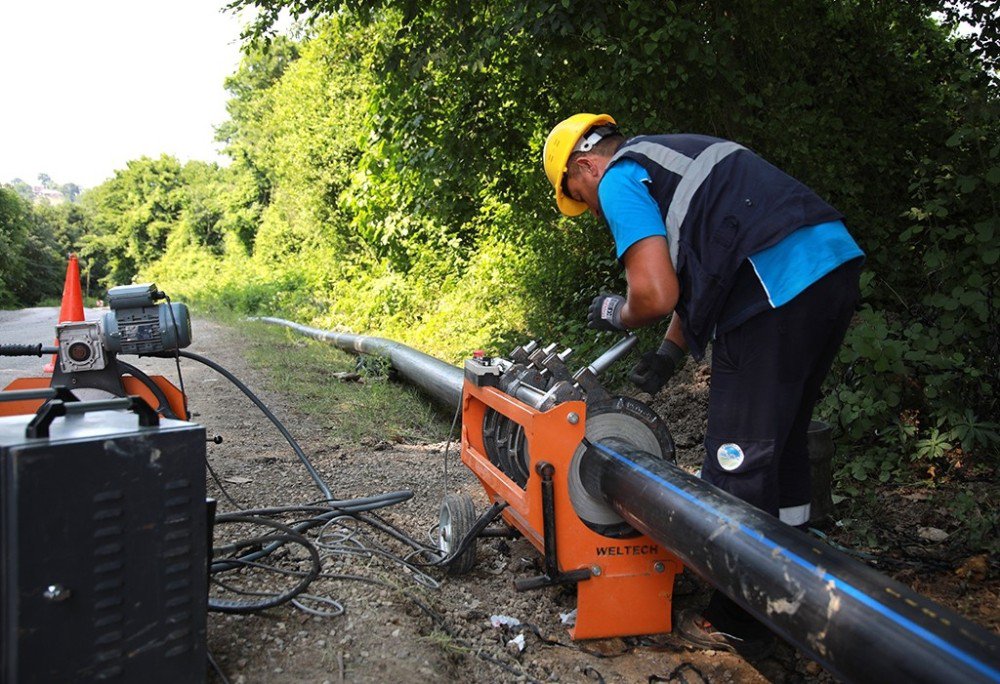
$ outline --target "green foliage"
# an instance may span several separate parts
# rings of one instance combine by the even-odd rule
[[[169,234],[178,221],[181,209],[180,178],[181,168],[176,159],[163,155],[157,161],[146,157],[129,162],[126,169],[117,171],[114,177],[86,194],[82,200],[92,222],[92,233],[85,238],[83,252],[85,256],[101,259],[107,264],[106,284],[110,285],[130,282],[141,265],[152,262],[164,254]]]
[[[29,202],[33,201],[34,193],[31,185],[19,178],[15,178],[10,183],[6,184],[12,189],[23,199]]]
[[[0,266],[0,307],[35,305],[49,297],[61,294],[65,267],[65,257],[61,254],[63,245],[73,245],[69,239],[72,229],[68,220],[69,210],[45,205],[34,206],[12,188],[0,187],[0,252],[3,256]]]
[[[3,267],[0,271],[0,306],[7,307],[17,303],[16,291],[27,279],[28,265],[23,254],[23,246],[27,239],[27,230],[30,214],[30,206],[11,189],[0,187],[0,254],[4,254]]]
[[[1000,507],[991,496],[982,497],[968,491],[958,491],[951,497],[939,501],[961,525],[960,534],[964,543],[970,548],[993,554],[1000,553]]]
[[[832,414],[837,406],[841,425],[860,450],[851,467],[854,478],[864,479],[877,470],[882,481],[908,466],[928,475],[978,464],[995,469],[1000,465],[1000,440],[996,423],[986,418],[1000,414],[998,391],[1000,372],[1000,317],[996,298],[1000,281],[1000,109],[982,74],[959,66],[940,94],[952,100],[952,128],[940,146],[928,149],[911,164],[906,196],[910,205],[901,215],[898,234],[885,234],[885,248],[874,256],[864,293],[871,304],[861,311],[857,325],[849,332],[840,360],[851,368],[846,382],[825,409]]]
[[[233,162],[228,168],[167,158],[137,160],[82,198],[85,252],[106,285],[150,279],[176,296],[239,312],[277,314],[317,325],[389,336],[454,362],[477,347],[500,353],[530,337],[572,345],[582,360],[606,342],[584,328],[586,304],[597,291],[625,289],[607,231],[591,218],[564,220],[555,208],[539,159],[547,130],[560,119],[576,111],[612,112],[628,133],[690,131],[738,139],[809,184],[840,207],[867,254],[863,307],[845,343],[822,414],[840,427],[851,455],[843,477],[856,482],[998,467],[997,308],[1000,160],[996,83],[990,70],[998,54],[995,18],[982,2],[671,1],[666,3],[522,0],[485,3],[401,0],[233,0],[231,7],[259,9],[241,69],[227,80],[230,119],[218,131]],[[307,27],[295,38],[269,35],[269,27],[283,9]],[[973,37],[957,39],[949,31],[970,16],[982,30]]]

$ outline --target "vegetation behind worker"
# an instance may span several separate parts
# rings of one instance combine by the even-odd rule
[[[864,255],[843,224],[843,215],[805,186],[741,145],[713,137],[687,134],[645,135],[626,139],[609,115],[577,114],[557,124],[546,138],[543,163],[561,213],[572,217],[589,211],[607,223],[626,274],[627,296],[604,294],[595,297],[588,311],[588,326],[600,330],[623,330],[655,324],[671,314],[662,345],[643,354],[629,376],[644,391],[656,394],[680,365],[687,351],[700,360],[710,340],[713,346],[703,479],[794,526],[806,526],[810,513],[811,487],[806,435],[819,391],[844,336],[859,296],[859,274]],[[738,651],[751,658],[766,654],[774,640],[766,628],[717,590],[702,615],[686,610],[674,620],[677,631],[696,646]]]

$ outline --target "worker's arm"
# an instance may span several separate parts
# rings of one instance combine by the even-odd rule
[[[679,295],[678,280],[670,257],[666,239],[659,236],[653,236],[636,243],[623,256],[629,286],[627,300],[622,308],[621,319],[628,328],[653,322],[674,311]],[[683,363],[686,349],[680,316],[673,313],[662,343],[658,349],[644,353],[629,375],[632,382],[645,391],[655,395]]]
[[[671,318],[668,328],[664,336],[664,340],[671,342],[677,346],[682,351],[687,352],[688,348],[684,338],[680,317],[675,312]]]
[[[640,327],[656,322],[671,313],[677,304],[679,293],[679,284],[670,255],[666,237],[656,235],[644,238],[629,247],[623,256],[628,288],[627,298],[620,315],[621,323],[628,329]],[[680,339],[679,345],[683,343],[678,320],[676,334]],[[672,319],[667,335],[671,334],[675,324]]]

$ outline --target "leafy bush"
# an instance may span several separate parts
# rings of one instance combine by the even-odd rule
[[[925,476],[963,468],[966,472],[1000,467],[1000,424],[989,418],[1000,415],[998,395],[1000,320],[996,295],[1000,281],[1000,131],[996,115],[998,101],[971,99],[962,112],[967,117],[935,155],[918,159],[908,188],[912,206],[903,215],[904,227],[881,260],[884,264],[897,256],[902,269],[887,266],[866,276],[866,299],[895,304],[893,314],[866,305],[849,334],[839,358],[849,369],[846,381],[825,408],[828,413],[839,407],[838,420],[858,452],[849,469],[854,478],[862,480],[875,474],[882,482],[909,468]]]

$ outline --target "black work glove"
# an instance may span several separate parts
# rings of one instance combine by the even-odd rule
[[[587,326],[593,329],[609,331],[620,331],[625,329],[621,322],[621,311],[626,301],[624,297],[612,294],[601,294],[593,299],[588,311]]]
[[[678,345],[671,341],[664,340],[657,351],[649,351],[641,355],[639,362],[632,369],[629,376],[630,381],[647,393],[654,395],[665,385],[667,381],[683,363],[685,353]]]

